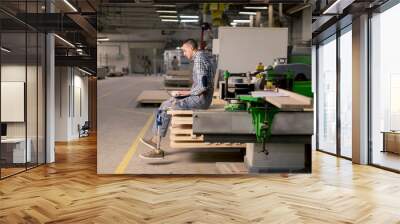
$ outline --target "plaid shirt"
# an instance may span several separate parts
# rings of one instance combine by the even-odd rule
[[[191,95],[200,95],[205,92],[208,91],[213,91],[213,70],[212,63],[210,59],[205,52],[200,51],[196,51],[193,56],[193,64],[194,62],[193,71],[193,84],[191,90]]]

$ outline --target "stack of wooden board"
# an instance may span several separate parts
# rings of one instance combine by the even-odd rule
[[[192,71],[190,70],[168,70],[166,73],[166,74],[171,76],[190,77],[192,73]]]
[[[193,135],[192,125],[193,123],[193,110],[173,110],[168,112],[168,114],[172,115],[170,131],[170,147],[175,148],[245,148],[245,144],[231,143],[210,143],[204,142],[203,136],[199,136]]]
[[[300,111],[311,110],[313,109],[313,105],[312,98],[301,95],[287,90],[282,89],[278,89],[278,92],[272,91],[260,91],[252,92],[252,96],[260,97],[264,97],[267,102],[279,108],[280,110],[285,111]]]
[[[140,95],[136,98],[136,102],[140,104],[160,104],[164,101],[170,98],[170,97],[168,93],[166,90],[144,90],[146,91],[142,91]]]
[[[165,86],[190,86],[192,82],[192,72],[189,70],[169,70],[164,77],[164,82]]]

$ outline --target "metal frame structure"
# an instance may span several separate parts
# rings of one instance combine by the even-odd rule
[[[340,48],[340,41],[341,43],[340,37],[347,32],[350,32],[349,27],[353,24],[347,20],[350,18],[343,17],[345,21],[342,25],[339,18],[336,19],[339,21],[334,24],[328,29],[332,29],[332,26],[335,30],[320,40],[316,44],[316,93],[317,91],[315,103],[316,101],[316,145],[317,151],[323,152],[328,154],[349,160],[353,160],[351,158],[342,155],[341,151],[341,115],[340,117],[341,110],[340,106],[341,102],[340,91],[341,93],[340,83],[341,79]],[[320,80],[319,79],[319,66],[318,62],[319,58],[319,47],[322,42],[326,41],[335,35],[334,39],[329,41],[336,41],[336,62],[335,60],[336,68],[336,153],[329,152],[319,148],[319,124],[320,120],[318,119],[319,109],[319,96],[318,92]]]
[[[45,81],[47,76],[47,62],[46,58],[47,50],[47,41],[46,37],[47,33],[39,31],[26,23],[16,18],[16,21],[22,22],[24,25],[24,30],[21,34],[25,35],[25,79],[24,108],[25,142],[25,166],[24,170],[19,171],[3,177],[2,168],[0,166],[0,180],[13,176],[26,171],[40,166],[46,163],[47,159],[47,143],[46,139],[47,133],[47,129],[45,128],[47,125],[47,115],[46,111],[47,105],[46,101],[47,91],[47,82]],[[29,167],[27,160],[28,160],[26,150],[27,150],[28,132],[28,117],[27,100],[28,92],[27,94],[28,68],[27,66],[28,62],[28,34],[31,33],[27,30],[32,30],[36,38],[35,42],[36,46],[35,52],[36,54],[36,117],[36,136],[32,137],[36,139],[37,146],[36,159],[35,163],[29,163]],[[39,105],[39,68],[38,70],[39,62],[39,39],[40,33],[44,34],[43,37],[42,42],[44,50],[40,52],[45,55],[41,55],[43,61],[44,66],[42,72],[43,91],[44,98],[42,99],[43,105],[43,111],[44,115],[42,121],[44,125],[43,135],[43,143],[42,148],[43,158],[43,163],[39,163]],[[43,1],[36,0],[36,11],[38,11],[38,4]],[[22,3],[25,3],[25,13],[27,10],[27,5],[28,1],[26,0]],[[2,58],[0,54],[0,68],[1,66]],[[3,32],[0,32],[0,44],[1,42],[1,37]],[[0,144],[0,156],[2,150]],[[1,70],[0,72],[0,82],[1,80]],[[27,13],[24,14],[27,16]]]
[[[319,149],[319,123],[320,121],[318,117],[319,107],[319,95],[317,90],[316,93],[316,134],[316,147],[318,151],[342,158],[350,160],[353,159],[341,155],[340,138],[341,128],[340,124],[341,120],[340,115],[340,72],[340,37],[348,26],[352,25],[351,20],[351,15],[350,13],[340,16],[338,15],[333,19],[337,20],[330,26],[323,30],[318,34],[313,42],[316,47],[316,91],[319,87],[319,66],[318,62],[319,54],[319,44],[332,36],[332,35],[336,35],[336,76],[337,74],[336,87],[337,94],[336,101],[336,135],[336,153],[327,152],[322,149]],[[367,37],[368,41],[367,69],[368,89],[368,125],[367,123],[368,131],[368,165],[394,172],[400,173],[400,170],[394,169],[373,163],[373,157],[372,127],[372,87],[371,83],[372,75],[372,63],[371,59],[372,53],[372,38],[371,21],[373,12],[381,13],[400,3],[400,0],[388,0],[386,1],[381,1],[380,4],[369,9],[365,9],[364,13],[368,13],[368,33]],[[350,17],[350,21],[346,21],[342,22],[342,20],[348,20]],[[339,25],[340,23],[344,24]]]
[[[371,22],[373,17],[373,13],[382,13],[398,4],[400,4],[400,0],[388,0],[383,4],[376,8],[368,11],[368,68],[368,75],[367,73],[368,81],[368,164],[375,167],[400,174],[400,170],[395,169],[385,166],[374,163],[373,158],[373,147],[372,134],[373,136],[372,129],[372,95],[373,91],[372,86],[372,24]]]

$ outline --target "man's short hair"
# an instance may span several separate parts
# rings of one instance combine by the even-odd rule
[[[198,45],[196,41],[193,39],[188,39],[184,41],[183,44],[188,44],[189,45],[194,49],[198,49]]]

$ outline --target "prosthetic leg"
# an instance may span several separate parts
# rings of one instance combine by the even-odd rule
[[[160,153],[161,149],[161,133],[160,135],[161,129],[160,131],[162,124],[162,120],[161,113],[163,112],[160,108],[157,113],[156,120],[157,130],[157,134],[156,138],[157,140],[156,149],[157,153]]]

